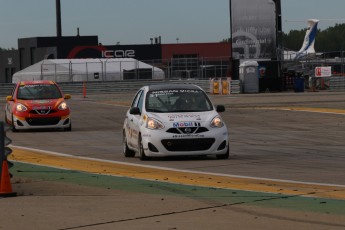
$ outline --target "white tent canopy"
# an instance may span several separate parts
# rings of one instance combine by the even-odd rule
[[[24,80],[52,80],[58,82],[69,82],[92,81],[109,81],[129,79],[164,79],[165,76],[163,70],[132,58],[113,58],[111,59],[49,59],[43,60],[22,70],[15,73],[12,78],[12,82],[15,83]]]

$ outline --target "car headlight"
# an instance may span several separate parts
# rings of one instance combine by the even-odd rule
[[[66,102],[62,102],[58,107],[59,110],[64,110],[68,109],[67,103]]]
[[[27,110],[27,107],[22,104],[18,103],[16,106],[16,110],[20,112],[23,112]]]
[[[157,120],[152,118],[148,118],[147,121],[147,128],[150,129],[163,129],[164,127],[164,126],[161,122]]]
[[[224,122],[222,120],[219,116],[215,116],[217,117],[214,117],[210,124],[211,127],[216,128],[220,128],[224,126]]]

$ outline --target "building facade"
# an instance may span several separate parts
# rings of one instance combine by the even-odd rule
[[[230,77],[231,69],[231,47],[230,43],[216,43],[164,44],[157,43],[149,44],[119,45],[112,45],[104,46],[98,43],[98,36],[75,36],[73,37],[45,37],[23,38],[18,40],[18,50],[4,51],[0,52],[0,82],[7,83],[12,82],[11,76],[16,72],[45,59],[108,58],[133,58],[155,66],[164,70],[168,79],[179,79],[198,78],[204,79],[218,77]]]

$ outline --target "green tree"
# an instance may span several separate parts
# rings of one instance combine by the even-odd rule
[[[333,27],[330,27],[322,31],[319,29],[315,39],[315,50],[318,52],[326,52],[341,51],[345,50],[345,42],[344,38],[345,34],[345,24],[337,24]],[[300,49],[305,35],[306,29],[301,30],[291,30],[288,34],[284,33],[282,37],[282,44],[285,48],[296,51]]]
[[[337,24],[322,31],[318,30],[315,41],[315,50],[318,52],[328,52],[341,51],[345,51],[345,23],[341,24]],[[305,37],[306,29],[300,30],[292,30],[287,33],[282,33],[282,46],[286,49],[296,51],[300,50]],[[230,38],[226,38],[219,42],[230,42]]]
[[[301,47],[305,36],[306,30],[307,29],[302,29],[304,30],[292,30],[287,34],[283,33],[282,40],[282,46],[290,50],[296,50],[294,51],[300,50]]]

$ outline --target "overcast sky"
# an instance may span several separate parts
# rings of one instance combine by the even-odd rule
[[[205,42],[218,42],[230,36],[229,0],[108,0],[61,0],[62,20],[62,36],[73,36],[77,34],[77,28],[79,27],[80,35],[98,35],[99,41],[105,45],[124,44],[150,44],[150,37],[162,36],[162,43],[176,43],[178,37],[180,43]],[[0,28],[1,32],[0,47],[5,48],[17,48],[17,38],[47,36],[56,36],[56,19],[55,0],[0,0]],[[303,29],[306,25],[305,20],[310,18],[325,19],[338,19],[338,21],[326,20],[319,23],[319,28],[324,29],[337,23],[345,23],[345,0],[282,0],[283,31],[287,32],[291,29]],[[296,20],[303,22],[292,22]]]

